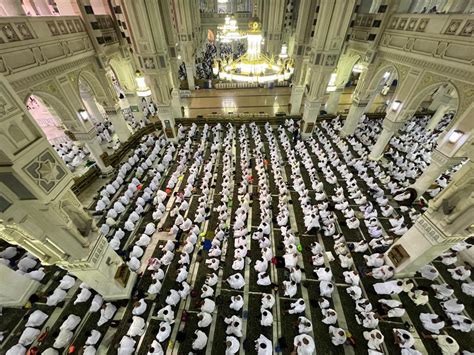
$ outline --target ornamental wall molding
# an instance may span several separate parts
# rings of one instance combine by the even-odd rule
[[[68,63],[62,64],[46,70],[44,70],[17,80],[11,80],[10,83],[16,92],[20,92],[25,91],[45,81],[51,80],[51,78],[60,75],[64,75],[64,73],[77,72],[77,76],[78,78],[79,72],[88,66],[92,66],[92,69],[96,64],[93,56],[88,56],[88,57],[73,61]]]
[[[423,59],[417,58],[410,56],[408,52],[396,53],[391,52],[389,53],[384,51],[383,48],[380,48],[379,55],[389,62],[402,64],[406,66],[413,67],[422,68],[429,71],[445,76],[452,78],[452,77],[456,77],[456,79],[467,82],[474,82],[474,71],[471,71],[459,68],[459,66],[449,66],[444,64],[438,63],[434,63],[430,61]]]

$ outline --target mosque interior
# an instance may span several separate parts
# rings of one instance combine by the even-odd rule
[[[0,354],[86,354],[228,354],[370,354],[474,354],[474,284],[471,272],[474,259],[474,0],[0,0]]]

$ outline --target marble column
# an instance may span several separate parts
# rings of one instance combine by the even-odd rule
[[[178,139],[175,124],[175,120],[173,114],[172,108],[169,106],[157,106],[157,112],[158,118],[159,118],[163,128],[165,135],[168,140],[176,143]]]
[[[371,151],[369,155],[369,159],[374,160],[379,160],[383,155],[383,153],[386,147],[393,135],[397,133],[399,129],[403,126],[403,122],[396,122],[392,121],[387,118],[385,118],[383,122],[383,129],[378,138]]]
[[[173,116],[176,118],[180,118],[184,116],[183,115],[181,111],[181,105],[180,90],[176,88],[175,87],[172,91],[171,96],[171,103]]]
[[[418,196],[423,195],[435,181],[438,177],[449,169],[453,166],[460,162],[460,158],[453,157],[449,157],[444,154],[439,150],[435,149],[431,156],[431,163],[417,179],[411,187],[417,191]]]
[[[106,109],[107,116],[112,124],[118,137],[121,142],[126,142],[130,136],[131,136],[132,132],[123,115],[121,111],[116,109]]]
[[[292,115],[296,115],[300,114],[301,106],[304,94],[305,89],[305,85],[294,85],[292,88],[290,97],[291,109],[290,114]]]
[[[94,122],[102,122],[104,121],[104,117],[97,104],[93,95],[89,92],[81,92],[80,94],[85,106],[91,118]]]
[[[325,105],[325,109],[329,114],[333,114],[337,115],[337,111],[339,103],[340,98],[342,94],[344,87],[337,87],[335,91],[331,92],[327,101]]]
[[[194,64],[192,63],[186,62],[185,65],[186,69],[186,73],[189,90],[193,90],[195,89],[194,70]]]
[[[344,122],[344,125],[340,132],[341,137],[345,137],[354,134],[361,119],[367,107],[367,102],[359,102],[353,101],[350,108],[349,112]]]
[[[97,139],[96,131],[94,127],[89,127],[88,126],[89,130],[84,132],[72,132],[75,138],[86,146],[96,164],[100,171],[104,174],[110,174],[114,169],[110,166],[106,166],[102,158],[103,150]]]
[[[450,108],[451,107],[447,104],[441,104],[433,115],[427,124],[425,128],[428,132],[432,132],[436,127],[438,124],[442,119],[446,113]]]
[[[302,124],[301,134],[304,139],[311,136],[313,132],[320,110],[321,106],[321,102],[316,100],[312,101],[306,98],[304,106],[304,110]]]
[[[386,265],[395,266],[395,277],[408,277],[413,275],[416,271],[436,258],[451,247],[472,235],[474,231],[472,224],[472,218],[474,211],[474,192],[471,187],[474,182],[474,162],[469,161],[456,173],[451,182],[440,194],[430,201],[428,209],[402,237],[396,241],[393,245],[385,254]]]
[[[35,293],[41,284],[37,281],[16,272],[0,262],[0,279],[4,287],[0,287],[0,305],[6,307],[23,307],[31,295]]]

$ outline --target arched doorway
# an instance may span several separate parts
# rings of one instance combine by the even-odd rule
[[[399,77],[397,69],[393,66],[387,66],[380,69],[376,74],[369,87],[370,97],[367,105],[366,112],[384,113],[390,105],[397,88]]]
[[[92,163],[89,152],[86,147],[78,142],[72,140],[68,134],[68,129],[53,106],[53,104],[39,94],[31,94],[26,99],[25,104],[29,112],[43,132],[49,142],[69,169],[76,175],[81,175],[87,170],[88,166]]]

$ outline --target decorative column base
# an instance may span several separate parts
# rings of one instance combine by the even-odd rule
[[[325,105],[325,109],[329,114],[333,114],[337,115],[337,111],[341,95],[342,95],[343,89],[344,88],[337,88],[335,91],[331,92],[327,101]]]
[[[356,130],[361,118],[365,111],[367,107],[366,102],[362,102],[358,103],[354,102],[351,105],[349,112],[345,120],[344,125],[340,132],[340,136],[345,137],[353,134]]]
[[[447,236],[426,214],[419,217],[415,224],[385,253],[385,258],[386,264],[395,268],[395,277],[407,277],[411,276],[423,266],[429,263],[444,252],[461,241],[468,237],[453,237]]]
[[[130,271],[128,267],[118,255],[110,247],[105,237],[101,236],[95,242],[87,259],[69,262],[64,261],[57,264],[66,269],[100,294],[106,300],[117,300],[130,298],[131,293],[137,277],[137,274]]]
[[[163,128],[166,137],[169,141],[173,142],[177,142],[178,138],[176,133],[175,120],[173,116],[171,106],[157,106],[157,114],[159,118]]]
[[[321,105],[321,101],[311,101],[307,99],[306,100],[304,105],[304,109],[301,134],[304,139],[311,136],[313,132],[316,122],[318,116],[320,111]]]
[[[11,269],[3,264],[0,264],[0,280],[2,280],[3,286],[0,290],[0,306],[9,307],[21,307],[25,305],[31,295],[35,293],[40,286],[40,282],[33,280],[26,276],[20,274]],[[13,286],[9,288],[7,285]]]
[[[304,95],[305,87],[303,86],[293,86],[291,92],[290,102],[291,106],[290,115],[296,115],[300,114],[300,112],[302,101]]]

